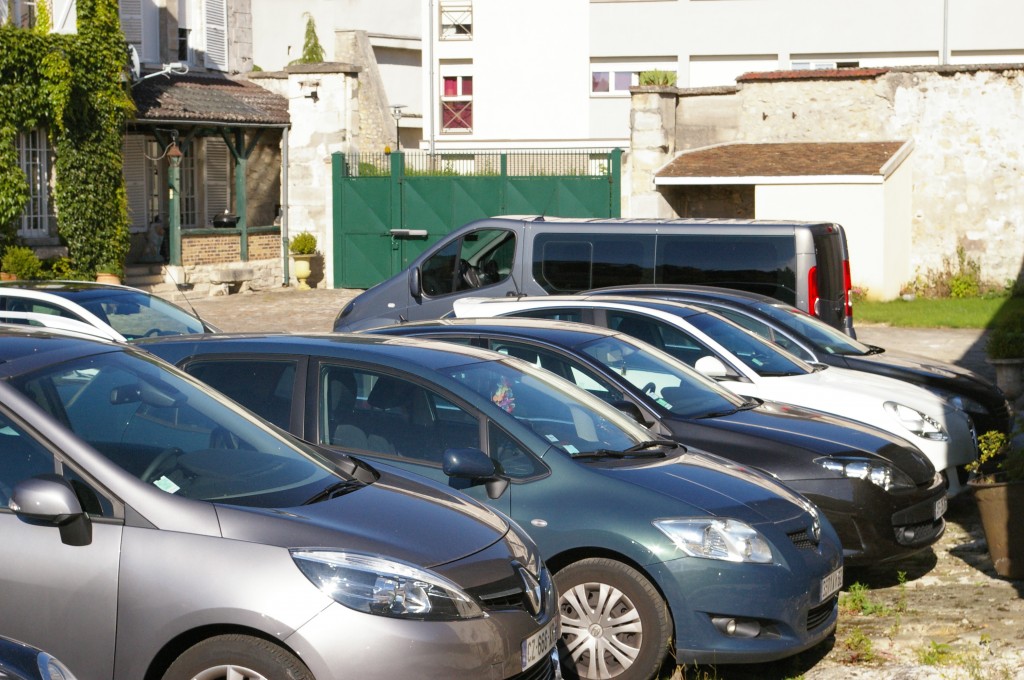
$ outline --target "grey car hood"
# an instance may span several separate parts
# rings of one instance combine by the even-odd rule
[[[455,561],[483,550],[501,539],[510,528],[504,517],[465,496],[442,490],[428,482],[419,482],[391,471],[381,470],[380,480],[327,500],[294,508],[266,509],[218,505],[217,510],[223,536],[230,539],[259,542],[290,548],[317,548],[356,551],[390,557],[427,567],[433,567]]]
[[[710,454],[696,453],[688,453],[657,462],[620,461],[594,465],[597,472],[675,499],[692,507],[694,516],[709,515],[739,519],[752,525],[787,521],[807,513],[811,505],[804,497],[763,474]]]

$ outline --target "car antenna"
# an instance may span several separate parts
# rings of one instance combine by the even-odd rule
[[[187,294],[185,293],[184,286],[177,281],[173,272],[173,267],[165,266],[164,269],[165,274],[172,282],[194,316],[201,321],[202,325],[206,330],[207,324],[200,314],[197,311],[192,304]]]

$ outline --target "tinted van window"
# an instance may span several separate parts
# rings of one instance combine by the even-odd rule
[[[653,283],[654,235],[600,234],[580,235],[554,233],[537,235],[534,244],[533,277],[547,293],[572,293],[603,286],[649,283]]]
[[[712,235],[680,235],[660,235],[657,256],[657,283],[678,284],[719,285],[767,295],[794,305],[797,301],[796,262],[796,247],[792,235],[769,236],[716,234]]]

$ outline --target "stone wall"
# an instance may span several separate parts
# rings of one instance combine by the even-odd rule
[[[1019,277],[1024,256],[1024,65],[976,67],[956,66],[843,71],[748,74],[733,88],[675,91],[676,110],[658,122],[652,115],[651,88],[634,88],[630,169],[633,180],[630,216],[661,216],[652,174],[678,150],[691,149],[726,142],[760,142],[913,141],[911,270],[923,275],[942,268],[947,259],[955,263],[958,246],[981,264],[982,278],[998,284]],[[659,128],[674,135],[671,143],[654,144]],[[661,99],[671,88],[656,88]]]

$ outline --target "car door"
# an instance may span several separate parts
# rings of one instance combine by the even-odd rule
[[[45,649],[59,658],[80,678],[112,678],[114,663],[119,559],[123,526],[123,507],[107,495],[66,457],[38,433],[4,407],[0,407],[0,559],[0,633]],[[69,482],[89,516],[92,527],[91,538],[86,545],[68,545],[63,542],[59,527],[39,524],[20,518],[8,508],[8,501],[18,483],[41,474],[57,474]]]

